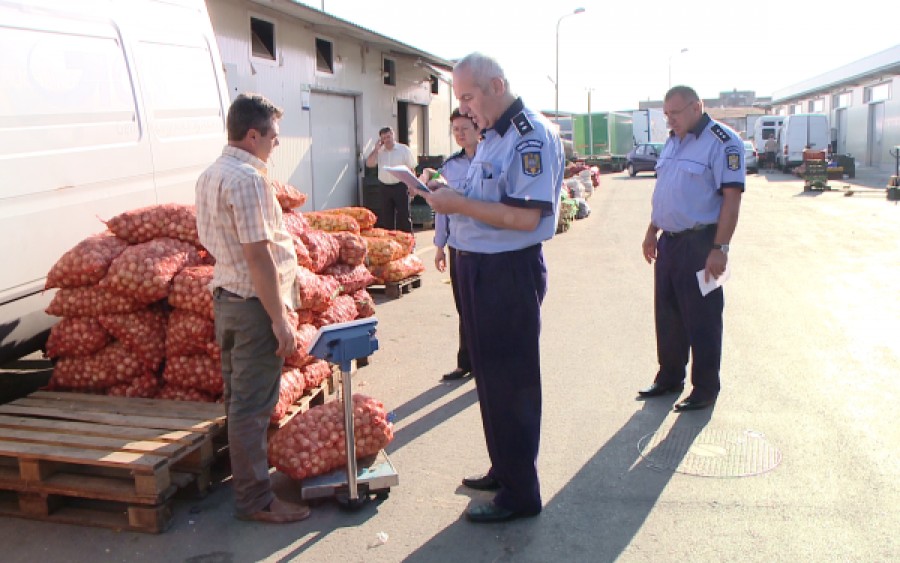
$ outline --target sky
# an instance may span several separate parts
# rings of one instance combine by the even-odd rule
[[[636,109],[640,101],[661,99],[670,85],[685,84],[693,87],[702,98],[717,98],[722,91],[751,90],[761,97],[897,45],[896,22],[900,21],[900,6],[881,0],[862,0],[838,5],[808,0],[717,2],[641,0],[636,2],[508,0],[308,0],[304,4],[445,59],[456,59],[476,50],[496,58],[505,71],[513,91],[531,108],[544,111],[556,109],[554,82],[559,71],[559,110],[580,113],[591,112]],[[581,6],[585,12],[568,16]]]

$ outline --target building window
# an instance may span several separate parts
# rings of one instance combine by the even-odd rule
[[[383,60],[382,74],[383,72],[383,84],[391,86],[396,86],[396,65],[394,60],[385,58]]]
[[[433,94],[439,94],[439,78],[435,75],[430,75],[429,80],[430,80],[431,92]]]
[[[803,113],[803,106],[801,102],[800,104],[796,104],[790,105],[788,111],[788,115],[800,114]]]
[[[334,67],[333,46],[333,42],[320,38],[316,38],[316,59],[317,71],[330,74],[334,74]]]
[[[850,92],[845,92],[843,93],[837,94],[832,97],[832,105],[834,109],[845,108],[850,106],[852,98]]]
[[[824,99],[818,99],[809,101],[809,113],[824,113]]]
[[[879,102],[889,100],[891,99],[891,82],[886,82],[874,86],[866,87],[864,93],[864,103],[870,103]]]
[[[251,52],[253,57],[269,60],[276,61],[275,36],[275,26],[274,22],[268,21],[255,17],[251,17]]]

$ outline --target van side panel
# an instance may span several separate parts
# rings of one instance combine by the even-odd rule
[[[0,364],[33,351],[35,337],[58,320],[42,313],[54,292],[42,292],[47,272],[63,253],[91,234],[106,230],[102,221],[124,211],[157,203],[176,202],[193,203],[196,178],[218,155],[225,142],[224,116],[227,100],[219,57],[204,0],[79,0],[28,0],[16,2],[0,0],[0,72],[4,82],[0,92],[0,254],[6,267],[0,268]]]
[[[786,117],[779,138],[779,146],[778,161],[782,168],[790,168],[800,165],[803,160],[803,151],[807,146],[816,150],[827,150],[830,143],[830,132],[827,115],[822,114],[794,114]]]

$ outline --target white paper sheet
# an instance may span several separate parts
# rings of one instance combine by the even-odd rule
[[[729,279],[731,274],[730,267],[726,265],[726,268],[719,278],[712,278],[707,282],[705,278],[705,270],[701,269],[696,273],[700,290],[702,295],[704,297],[717,288],[722,286]]]
[[[385,166],[384,170],[389,172],[400,180],[410,188],[421,190],[429,193],[432,191],[417,178],[412,170],[408,167],[404,165],[399,165],[397,166]]]

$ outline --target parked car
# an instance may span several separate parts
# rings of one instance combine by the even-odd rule
[[[631,177],[635,177],[637,173],[647,171],[654,172],[659,155],[662,151],[664,143],[640,143],[633,148],[626,156],[626,170]]]
[[[745,168],[747,173],[758,173],[759,169],[758,157],[758,153],[752,141],[746,140],[744,141],[745,155]]]

